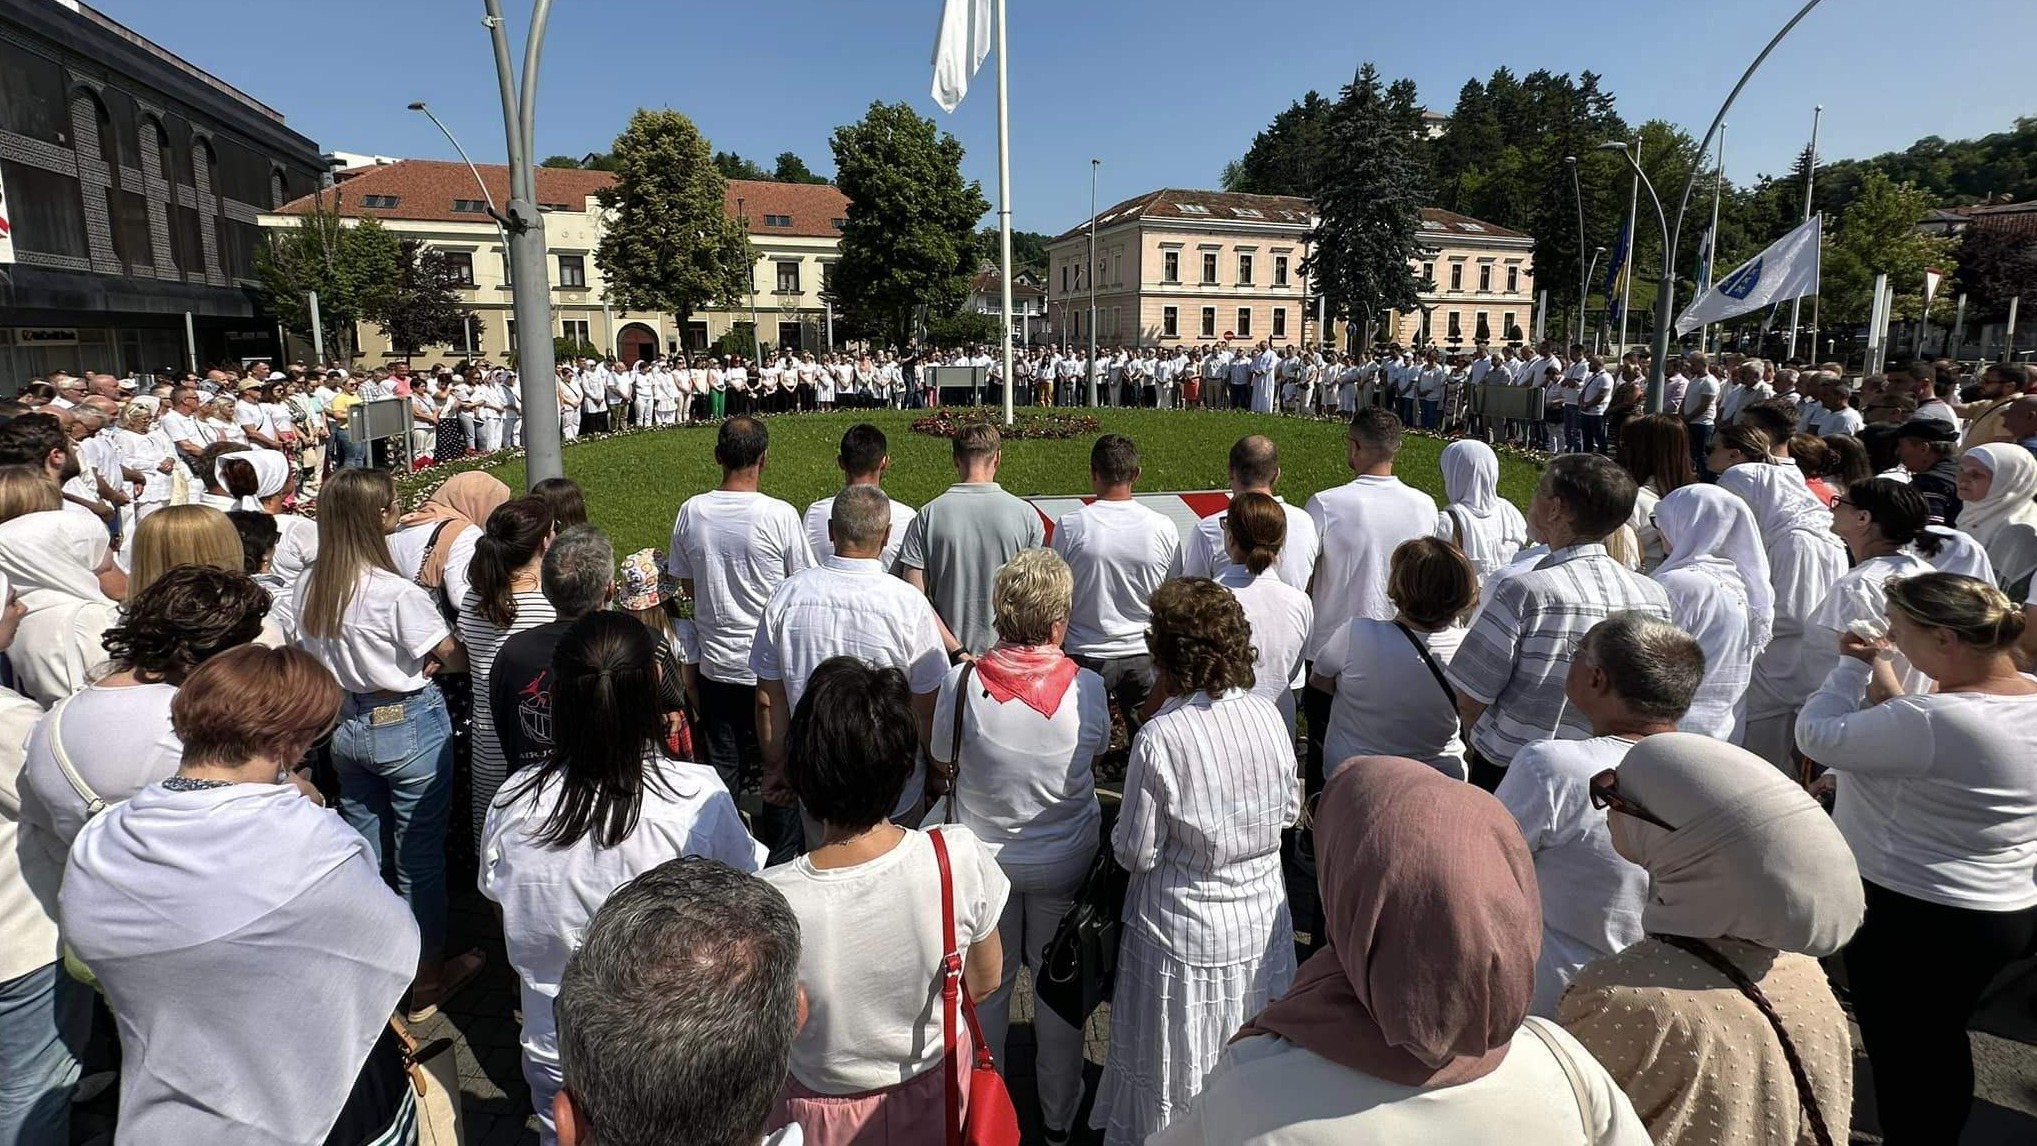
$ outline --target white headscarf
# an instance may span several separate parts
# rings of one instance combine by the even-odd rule
[[[1768,556],[1750,506],[1740,498],[1714,486],[1695,484],[1681,487],[1660,500],[1654,512],[1654,520],[1670,556],[1653,572],[1657,579],[1674,570],[1701,565],[1742,585],[1749,603],[1752,644],[1756,651],[1766,646],[1773,632],[1774,598]]]
[[[1475,440],[1461,439],[1450,444],[1441,453],[1440,463],[1444,479],[1447,502],[1478,518],[1484,518],[1495,512],[1501,503],[1496,491],[1500,470],[1499,458],[1489,445]]]
[[[32,611],[48,603],[47,594],[91,601],[108,602],[95,573],[106,559],[111,542],[105,526],[95,517],[62,510],[32,512],[0,524],[0,573],[22,593],[23,601]]]
[[[289,477],[291,468],[287,455],[275,450],[257,449],[225,454],[215,462],[215,477],[220,488],[228,488],[228,483],[219,467],[230,458],[247,462],[253,467],[257,481],[256,495],[241,497],[231,508],[265,513],[261,500],[282,491]]]
[[[1751,509],[1765,545],[1772,549],[1785,533],[1798,530],[1829,535],[1832,518],[1830,511],[1809,488],[1797,466],[1761,462],[1750,462],[1732,466],[1718,478],[1717,486],[1743,499]]]
[[[1966,503],[1959,513],[1958,526],[1983,546],[1992,548],[1995,538],[2010,526],[2019,524],[2037,528],[2037,457],[2017,443],[1996,443],[1969,448],[1962,456],[1978,461],[1992,473],[1992,481],[1988,495],[1978,501]]]
[[[1767,762],[1738,746],[1695,734],[1669,733],[1642,738],[1625,756],[1616,775],[1620,795],[1676,828],[1673,832],[1634,817],[1613,812],[1609,819],[1616,851],[1648,871],[1650,884],[1642,921],[1647,931],[1702,939],[1731,937],[1775,949],[1820,957],[1838,950],[1856,931],[1864,915],[1863,888],[1852,851],[1831,819],[1809,795]]]

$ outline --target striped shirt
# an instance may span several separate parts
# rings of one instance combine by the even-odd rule
[[[1457,691],[1488,706],[1469,735],[1472,748],[1492,764],[1505,767],[1521,747],[1539,739],[1581,739],[1591,735],[1587,718],[1569,706],[1564,691],[1565,677],[1578,641],[1593,626],[1613,613],[1635,610],[1668,622],[1672,619],[1667,595],[1660,585],[1619,565],[1598,542],[1557,549],[1528,571],[1509,578],[1490,590],[1490,597],[1445,672]]]
[[[1131,873],[1123,921],[1176,959],[1195,966],[1223,966],[1265,956],[1277,933],[1290,927],[1280,857],[1281,833],[1297,818],[1300,808],[1292,734],[1271,702],[1238,689],[1214,699],[1204,692],[1169,700],[1140,731],[1132,746],[1121,810],[1111,838],[1116,857]]]

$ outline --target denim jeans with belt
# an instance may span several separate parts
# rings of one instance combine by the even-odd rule
[[[410,906],[420,930],[422,961],[439,959],[446,932],[447,902],[444,845],[450,806],[454,757],[451,722],[442,693],[434,685],[408,694],[381,697],[349,693],[341,706],[341,719],[332,739],[332,755],[341,786],[340,810],[345,820],[365,837],[378,867],[391,849],[397,889]],[[376,724],[377,711],[397,710]]]
[[[12,1146],[68,1146],[71,1101],[80,1075],[80,1063],[91,1026],[92,991],[66,973],[61,961],[56,961],[0,984],[0,1142]]]

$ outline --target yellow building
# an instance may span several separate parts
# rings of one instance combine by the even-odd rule
[[[1318,304],[1301,272],[1315,218],[1311,202],[1305,198],[1163,188],[1117,204],[1096,216],[1094,288],[1095,332],[1098,345],[1215,345],[1222,342],[1293,344],[1322,340],[1317,326]],[[1482,320],[1492,343],[1503,343],[1508,327],[1532,325],[1532,239],[1518,232],[1440,210],[1423,209],[1421,227],[1430,254],[1414,269],[1436,279],[1436,291],[1421,297],[1421,310],[1386,317],[1374,337],[1411,344],[1427,325],[1429,342],[1470,346]],[[1054,331],[1074,346],[1089,340],[1092,277],[1086,265],[1091,239],[1087,220],[1050,243],[1046,306]]]
[[[830,323],[822,291],[828,265],[835,259],[848,200],[831,185],[731,180],[727,188],[729,217],[745,219],[757,256],[749,295],[733,307],[695,312],[682,331],[673,315],[618,309],[609,304],[595,256],[605,221],[596,195],[614,181],[609,172],[539,167],[536,196],[545,221],[552,304],[551,335],[588,343],[629,363],[650,356],[700,350],[754,314],[764,343],[808,350],[825,347]],[[349,218],[373,217],[400,237],[417,239],[446,254],[464,281],[461,298],[477,317],[478,337],[449,346],[427,348],[410,360],[417,366],[476,355],[502,359],[514,346],[515,330],[503,239],[465,163],[405,160],[341,173],[335,186],[291,202],[259,219],[263,228],[286,228],[322,205]],[[398,358],[377,326],[362,322],[357,333],[362,365],[375,365]],[[498,206],[508,199],[508,171],[502,164],[478,168]]]

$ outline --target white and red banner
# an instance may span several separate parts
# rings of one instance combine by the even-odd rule
[[[11,237],[11,218],[5,195],[4,182],[0,182],[0,264],[11,264],[16,261],[13,241]]]
[[[1184,540],[1189,537],[1202,519],[1227,509],[1230,499],[1229,490],[1196,492],[1150,493],[1134,495],[1133,500],[1154,510],[1174,521]],[[1070,496],[1035,496],[1024,498],[1042,518],[1047,543],[1051,544],[1056,523],[1061,516],[1096,500],[1093,495]]]

